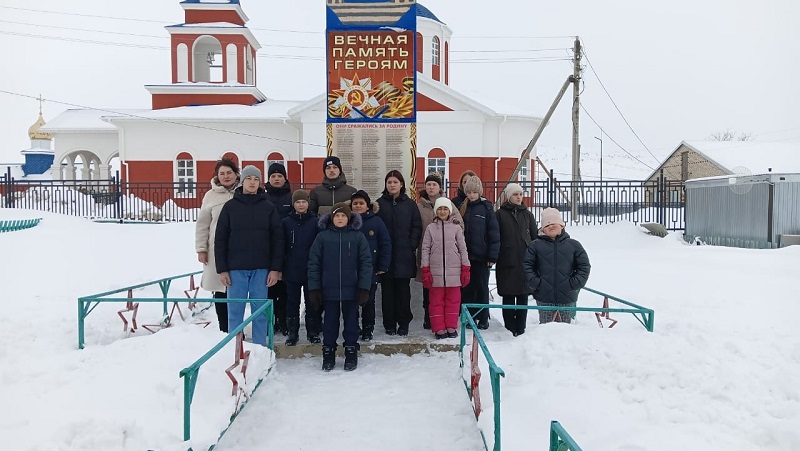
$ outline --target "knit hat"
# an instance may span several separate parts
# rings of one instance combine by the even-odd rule
[[[287,178],[287,173],[285,168],[283,164],[279,163],[273,163],[269,166],[267,176],[268,178],[273,174],[277,173],[281,174],[285,178]]]
[[[441,189],[442,185],[442,179],[438,173],[431,173],[426,177],[425,182],[427,185],[427,182],[432,181],[437,183],[440,187]]]
[[[483,190],[482,183],[479,177],[475,176],[470,176],[466,181],[464,185],[464,192],[467,193],[472,192],[476,192],[480,195],[483,195]]]
[[[442,207],[446,207],[451,215],[452,213],[452,202],[448,199],[444,197],[438,197],[434,204],[434,213],[437,213],[439,208]]]
[[[333,206],[330,214],[332,219],[335,214],[339,212],[340,212],[344,213],[347,217],[349,222],[350,218],[351,212],[351,210],[348,204],[344,202],[341,202],[334,205]]]
[[[293,204],[299,200],[302,200],[309,201],[309,195],[305,190],[299,189],[292,194],[292,204]]]
[[[524,191],[521,185],[516,183],[508,183],[504,190],[504,193],[507,198],[511,196],[513,194],[519,192],[524,192]]]
[[[542,229],[549,225],[554,224],[559,224],[565,227],[565,224],[562,219],[561,214],[557,209],[551,207],[543,210],[541,217],[541,224],[540,226]]]
[[[323,172],[327,167],[329,165],[334,165],[338,167],[340,172],[343,172],[342,166],[339,157],[335,156],[329,156],[324,160],[323,165]]]
[[[240,177],[242,181],[248,177],[253,176],[258,177],[259,181],[263,180],[261,171],[257,167],[252,165],[248,165],[241,170]]]
[[[359,190],[352,194],[350,199],[352,204],[353,199],[359,198],[365,200],[366,203],[368,207],[372,206],[371,200],[368,194],[368,193],[363,190]]]

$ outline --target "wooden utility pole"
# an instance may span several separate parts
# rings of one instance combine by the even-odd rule
[[[577,205],[580,202],[578,184],[581,178],[580,173],[580,155],[579,132],[580,91],[581,73],[581,46],[580,39],[577,35],[574,42],[573,73],[572,81],[573,85],[572,127],[573,125],[572,144],[572,188],[571,192],[572,206],[572,213],[571,220],[576,221],[578,214]]]
[[[549,122],[555,110],[572,81],[572,76],[569,76],[565,81],[549,109],[540,123],[534,135],[527,146],[523,151],[507,183],[510,183],[516,181],[519,173],[526,161],[530,158],[530,154],[535,145],[542,133],[545,127]],[[499,208],[503,193],[501,192],[498,196],[495,203],[495,208]]]

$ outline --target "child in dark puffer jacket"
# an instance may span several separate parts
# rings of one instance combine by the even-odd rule
[[[308,276],[311,305],[317,308],[324,302],[323,360],[322,370],[331,371],[335,365],[335,354],[339,334],[340,314],[344,317],[344,323],[345,371],[356,370],[359,331],[357,315],[359,306],[365,305],[368,299],[373,276],[372,261],[367,240],[359,230],[363,224],[360,215],[351,213],[350,207],[343,202],[333,206],[330,214],[323,215],[318,222],[320,230],[312,245],[308,265]]]
[[[591,267],[588,256],[581,243],[574,239],[564,230],[565,225],[558,210],[554,208],[547,208],[542,213],[541,226],[538,237],[527,246],[523,261],[523,267],[527,283],[533,293],[534,298],[539,306],[575,307],[580,289],[586,285]],[[555,321],[569,323],[574,315],[572,311],[539,310],[540,324]]]

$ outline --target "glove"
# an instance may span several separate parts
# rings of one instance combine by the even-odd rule
[[[424,288],[428,289],[432,288],[433,284],[433,279],[432,274],[430,270],[430,267],[423,267],[421,268],[422,274],[422,283]]]
[[[470,280],[470,266],[462,266],[461,269],[461,274],[460,278],[461,284],[462,287],[466,287],[469,284]]]
[[[307,299],[307,305],[314,310],[319,310],[322,305],[322,291],[318,290],[313,290],[309,292],[309,299]]]
[[[358,305],[361,307],[365,306],[369,299],[370,291],[368,290],[359,289],[358,291],[357,298]]]

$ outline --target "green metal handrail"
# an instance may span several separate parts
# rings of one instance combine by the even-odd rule
[[[146,303],[159,302],[163,303],[163,315],[168,316],[168,302],[180,302],[187,303],[196,302],[196,299],[182,298],[168,298],[168,294],[172,281],[177,279],[194,276],[203,272],[201,271],[194,272],[173,276],[113,290],[97,294],[81,297],[78,300],[78,348],[82,350],[85,346],[85,319],[100,303],[127,302],[133,302],[131,301]],[[109,298],[108,296],[150,286],[158,285],[162,293],[163,298]]]
[[[189,273],[173,276],[79,298],[78,303],[78,347],[82,350],[85,346],[85,318],[101,303],[120,303],[124,302],[149,303],[163,302],[163,310],[165,317],[168,312],[168,304],[173,302],[186,303],[197,302],[192,298],[167,298],[172,280],[193,276],[203,272],[200,271]],[[230,298],[226,299],[213,299],[213,302],[238,303],[263,302],[264,304],[257,309],[236,328],[225,336],[220,342],[191,365],[180,371],[179,376],[184,378],[184,441],[190,440],[191,407],[200,367],[206,362],[239,334],[259,315],[263,314],[267,316],[268,332],[268,348],[274,351],[274,308],[273,301],[269,299],[241,299]],[[128,292],[153,285],[158,285],[162,292],[163,298],[145,298],[107,297],[116,294]],[[244,406],[243,403],[231,418],[231,422]],[[257,381],[254,391],[259,387],[263,378]],[[228,430],[221,432],[220,437]]]
[[[468,311],[468,307],[481,306],[476,304],[463,304],[461,309],[460,344],[460,349],[461,367],[463,370],[464,364],[463,350],[465,345],[466,325],[470,325],[478,341],[479,346],[485,357],[489,366],[491,388],[492,386],[493,405],[494,411],[493,415],[494,433],[494,438],[493,451],[501,451],[501,444],[500,391],[500,376],[505,377],[504,370],[497,366],[472,316]],[[472,399],[472,392],[469,383],[465,382],[468,394]],[[483,436],[483,432],[480,432],[484,441],[484,447],[488,449]]]
[[[582,449],[563,427],[558,421],[551,421],[550,434],[550,442],[549,451],[582,451]]]
[[[623,304],[633,308],[607,308],[555,306],[520,305],[474,304],[461,304],[461,324],[460,349],[461,367],[464,368],[464,355],[463,351],[466,344],[466,328],[469,324],[488,363],[493,397],[494,415],[494,442],[492,451],[501,451],[500,391],[500,376],[505,377],[505,372],[497,366],[471,314],[468,309],[517,309],[555,311],[587,311],[599,313],[631,313],[651,333],[654,329],[654,310],[633,303],[591,288],[582,288],[588,291]],[[554,422],[561,437],[566,437],[569,448],[556,448],[560,451],[568,450],[575,451],[581,450],[557,422]],[[468,394],[472,399],[472,391],[468,382],[464,381]],[[553,451],[552,446],[552,432],[551,435],[551,451]],[[484,445],[487,450],[488,448],[484,438]]]
[[[650,332],[653,332],[654,328],[654,310],[639,305],[594,289],[586,287],[581,288],[592,293],[596,294],[634,308],[632,309],[600,309],[604,312],[623,312],[632,313],[635,318]],[[641,318],[636,315],[640,314]]]
[[[266,300],[266,302],[256,310],[238,326],[227,334],[220,342],[191,365],[181,370],[179,376],[184,378],[184,419],[183,423],[184,431],[184,441],[189,441],[191,438],[191,407],[199,373],[201,366],[206,362],[239,334],[243,332],[244,328],[254,320],[259,315],[264,314],[267,316],[268,324],[268,349],[274,350],[273,309],[273,300]],[[259,387],[263,378],[260,378],[256,384],[254,391]],[[231,418],[231,423],[238,412],[237,410]],[[262,300],[255,300],[256,303]],[[224,430],[220,436],[225,433]]]
[[[9,232],[21,230],[30,228],[34,227],[39,224],[42,218],[37,218],[33,219],[19,220],[14,220],[0,221],[0,233],[5,232]]]

